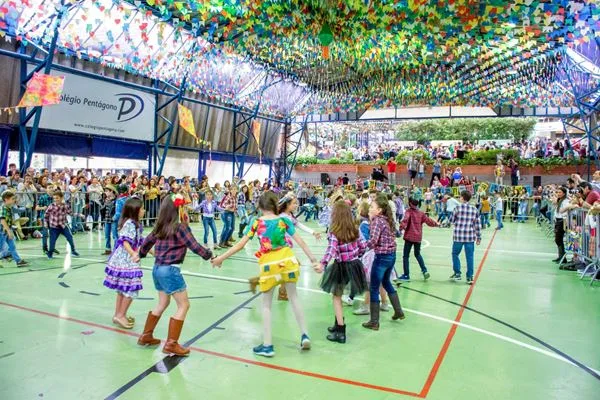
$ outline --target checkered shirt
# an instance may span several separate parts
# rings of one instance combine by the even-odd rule
[[[227,211],[236,211],[237,209],[237,203],[235,198],[229,193],[228,193],[223,200],[220,207]]]
[[[355,260],[362,256],[367,249],[366,244],[363,240],[359,239],[353,242],[341,244],[334,234],[328,234],[328,246],[326,252],[321,261],[321,262],[325,267],[332,259],[338,262],[346,262]]]
[[[49,228],[65,228],[67,225],[67,216],[71,214],[71,210],[69,206],[65,203],[59,204],[54,203],[48,206],[44,219],[46,223]]]
[[[211,258],[212,254],[210,250],[205,248],[198,243],[192,233],[188,225],[184,224],[180,224],[175,235],[163,239],[159,239],[152,233],[146,237],[139,251],[140,257],[145,257],[154,245],[155,257],[155,265],[165,266],[166,265],[175,265],[183,263],[188,248],[196,254],[207,260]]]
[[[378,215],[371,220],[370,227],[370,238],[367,244],[368,248],[373,249],[376,254],[388,254],[396,252],[396,243],[395,236],[391,229],[387,220],[384,216]]]
[[[450,221],[454,224],[453,242],[473,242],[481,240],[481,224],[478,210],[473,206],[463,202],[460,206],[456,207]]]
[[[0,208],[0,220],[3,219],[5,220],[9,228],[12,226],[13,222],[13,216],[12,207],[8,207],[3,205]]]

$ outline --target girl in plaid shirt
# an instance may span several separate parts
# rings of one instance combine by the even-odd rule
[[[371,204],[369,214],[371,219],[370,230],[370,237],[367,243],[368,247],[375,251],[375,259],[371,270],[370,289],[370,322],[363,323],[363,327],[374,330],[379,330],[379,314],[380,310],[379,299],[379,286],[382,284],[388,295],[394,310],[393,320],[401,319],[405,318],[397,293],[391,282],[391,276],[396,260],[396,244],[394,230],[394,216],[389,205],[388,197],[384,194],[379,194]]]
[[[332,334],[326,336],[328,340],[344,344],[346,340],[346,326],[344,322],[342,303],[342,297],[345,287],[350,285],[350,297],[365,292],[367,288],[367,284],[363,265],[360,258],[367,250],[366,243],[360,239],[358,229],[354,222],[350,206],[344,201],[338,201],[333,205],[331,219],[331,228],[328,237],[328,246],[325,254],[321,261],[322,266],[325,272],[320,286],[324,291],[333,295],[333,303],[335,315],[334,325],[327,330]],[[334,260],[331,266],[327,266],[332,259]]]
[[[188,310],[190,306],[185,282],[180,270],[188,248],[206,260],[212,258],[212,252],[199,244],[193,235],[187,221],[185,214],[185,201],[183,196],[173,194],[162,201],[156,224],[152,232],[147,236],[139,249],[139,257],[144,258],[154,246],[155,261],[152,273],[154,284],[159,296],[159,304],[148,314],[143,333],[138,340],[138,345],[147,346],[160,344],[160,340],[153,337],[154,330],[163,313],[169,305],[172,296],[177,304],[177,311],[169,321],[168,338],[162,350],[165,354],[181,356],[189,356],[189,348],[182,347],[178,342]]]

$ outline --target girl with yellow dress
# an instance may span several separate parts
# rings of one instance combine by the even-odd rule
[[[300,272],[300,265],[286,239],[286,233],[299,245],[310,260],[315,270],[320,270],[320,265],[304,241],[296,231],[293,222],[287,217],[278,215],[278,198],[273,192],[267,192],[259,198],[258,206],[262,213],[262,217],[254,219],[243,238],[225,253],[211,261],[214,266],[220,266],[225,260],[243,249],[250,240],[255,237],[259,237],[260,249],[255,255],[258,259],[260,277],[258,284],[259,289],[262,293],[262,307],[264,335],[262,344],[253,349],[254,354],[272,358],[275,353],[272,341],[271,324],[271,313],[273,293],[276,286],[285,285],[290,303],[301,331],[301,348],[306,351],[311,347],[303,312],[297,295],[296,286]]]

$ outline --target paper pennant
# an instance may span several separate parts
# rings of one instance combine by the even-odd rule
[[[26,90],[17,107],[31,107],[52,105],[60,103],[60,97],[62,93],[64,84],[64,76],[55,76],[38,73],[35,73],[31,79],[27,84]]]
[[[178,109],[179,125],[189,134],[194,137],[197,143],[199,143],[199,140],[196,134],[194,121],[192,113],[190,109],[186,107],[181,104],[178,104]]]
[[[567,87],[559,72],[567,48],[577,50],[596,65],[600,65],[600,10],[597,0],[515,1],[493,0],[401,1],[329,0],[269,0],[259,1],[191,0],[185,1],[163,0],[135,1],[126,7],[113,0],[94,0],[70,11],[59,27],[61,49],[67,56],[89,59],[109,68],[118,69],[175,84],[187,75],[188,90],[213,102],[253,109],[258,106],[261,113],[281,117],[310,113],[326,114],[394,106],[424,105],[556,107],[574,105],[573,97],[560,88]],[[0,6],[0,36],[13,37],[23,45],[33,42],[41,46],[49,44],[48,30],[40,29],[48,15],[55,13],[58,0],[33,2],[29,1],[7,1]],[[327,48],[331,56],[323,58],[319,34],[327,24],[333,39]],[[277,81],[264,90],[255,87],[255,78],[267,74]],[[28,14],[27,24],[20,20]]]

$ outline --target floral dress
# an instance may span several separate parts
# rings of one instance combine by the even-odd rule
[[[134,262],[124,247],[124,243],[129,243],[133,250],[137,251],[143,242],[142,231],[144,229],[129,218],[123,225],[119,232],[119,237],[115,245],[115,248],[108,260],[105,270],[106,276],[104,282],[104,286],[117,291],[128,297],[137,297],[138,293],[142,288],[142,279],[143,273],[138,262]]]
[[[286,234],[292,237],[295,233],[295,228],[293,223],[288,217],[279,217],[273,219],[267,220],[260,218],[254,219],[246,232],[246,236],[251,239],[257,236],[260,242],[260,249],[254,254],[258,259],[260,273],[259,282],[259,290],[262,292],[268,292],[276,286],[285,283],[292,283],[297,282],[299,275],[299,263],[288,243],[286,239]]]

